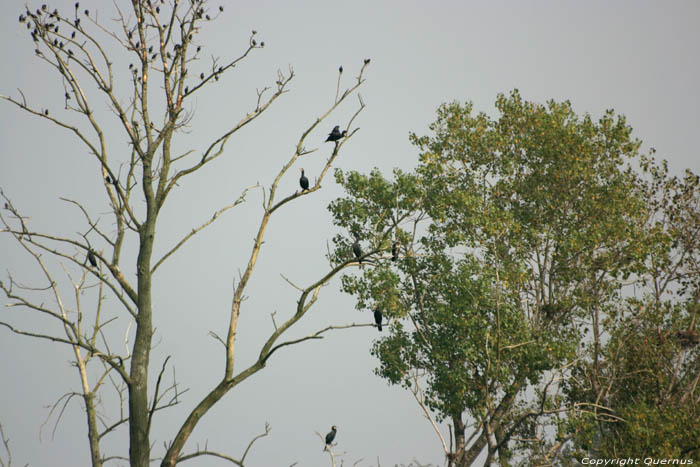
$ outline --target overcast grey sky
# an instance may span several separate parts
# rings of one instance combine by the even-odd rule
[[[409,131],[425,134],[440,102],[473,100],[476,110],[492,114],[496,94],[518,88],[527,100],[569,99],[578,114],[589,112],[596,117],[609,107],[626,116],[637,137],[668,161],[676,174],[688,167],[700,174],[700,164],[695,139],[700,127],[700,4],[696,1],[441,1],[332,2],[224,1],[225,13],[201,36],[206,54],[230,59],[245,48],[250,30],[257,29],[267,45],[194,101],[191,129],[180,141],[180,149],[198,149],[255,106],[255,89],[275,83],[277,69],[292,66],[297,75],[287,93],[266,114],[228,143],[226,155],[182,184],[162,214],[156,250],[162,253],[180,237],[237,197],[244,187],[259,182],[267,187],[292,152],[300,133],[334,101],[338,65],[344,65],[343,87],[349,87],[365,58],[372,58],[361,92],[367,107],[356,122],[361,129],[346,146],[336,166],[366,172],[377,166],[387,174],[395,166],[409,171],[417,162],[417,152],[408,142]],[[250,465],[329,465],[315,430],[325,434],[333,424],[338,425],[337,450],[346,452],[346,465],[364,457],[361,466],[405,464],[413,459],[442,464],[440,443],[409,393],[388,385],[372,374],[376,363],[368,352],[377,330],[361,328],[338,332],[325,340],[308,342],[275,354],[264,371],[234,390],[199,424],[187,447],[192,451],[197,442],[238,457],[251,438],[269,422],[273,430],[250,454]],[[253,192],[247,202],[195,238],[159,272],[154,288],[156,335],[151,367],[156,371],[168,354],[184,389],[181,405],[157,416],[152,436],[157,454],[185,416],[222,375],[221,346],[206,333],[225,333],[233,280],[246,263],[261,213],[259,192]],[[74,236],[86,230],[75,210],[58,197],[83,200],[95,216],[108,216],[96,162],[69,134],[0,101],[0,187],[31,220],[33,227]],[[1,419],[18,465],[59,466],[87,465],[89,457],[82,405],[76,398],[69,405],[53,440],[51,423],[39,434],[47,409],[62,393],[80,388],[68,348],[20,338],[0,328]],[[326,244],[335,233],[326,205],[341,193],[330,177],[321,191],[289,205],[271,222],[260,262],[250,285],[239,329],[238,369],[257,356],[261,339],[271,332],[270,312],[290,316],[298,295],[279,275],[307,285],[327,271]],[[17,19],[24,1],[10,0],[0,21],[0,93],[16,96],[20,87],[31,102],[62,115],[62,85],[34,55],[32,42]],[[370,321],[370,314],[357,312],[351,299],[341,294],[337,280],[323,290],[319,302],[293,334],[299,336],[331,324]],[[321,143],[334,124],[344,125],[356,107],[353,99],[309,138],[308,146],[322,148],[301,163],[312,182],[331,149]],[[6,238],[0,236],[0,270],[4,281],[7,269],[28,282],[37,275],[27,256]],[[124,429],[107,444],[106,455],[128,454]],[[43,326],[37,319],[3,307],[0,311],[26,327]],[[83,5],[99,6],[102,21],[114,17],[110,1],[82,1]],[[280,189],[292,192],[298,188],[298,171],[290,171]],[[124,136],[114,132],[113,154],[126,148]],[[128,322],[123,315],[113,326],[118,335],[126,333]],[[73,1],[60,0],[48,6],[71,11]],[[195,465],[229,465],[206,458]],[[119,79],[128,78],[125,61]],[[108,404],[104,411],[113,417],[113,406]]]

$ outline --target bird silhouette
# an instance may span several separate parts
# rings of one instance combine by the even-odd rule
[[[309,189],[309,182],[308,178],[304,175],[304,170],[305,169],[301,168],[301,176],[299,180],[300,185],[302,189],[302,192]]]
[[[335,126],[332,131],[333,132],[329,133],[328,137],[325,142],[333,142],[337,141],[346,136],[347,132],[347,129],[340,133],[339,126]]]
[[[379,308],[375,309],[374,314],[375,321],[377,325],[378,331],[382,332],[382,319],[383,317],[381,312]]]
[[[97,260],[93,251],[92,250],[88,250],[87,257],[88,260],[93,267],[97,268]]]
[[[325,438],[325,442],[324,451],[326,451],[335,438],[337,432],[337,428],[336,426],[332,426],[331,431],[327,434]]]
[[[358,236],[356,236],[356,239],[352,246],[352,248],[354,255],[358,260],[361,265],[362,261],[361,257],[363,253],[361,247]]]
[[[391,251],[392,255],[391,261],[395,261],[398,259],[399,251],[399,245],[398,241],[394,241],[396,242],[393,242]]]

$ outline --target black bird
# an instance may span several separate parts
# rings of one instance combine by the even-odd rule
[[[379,308],[375,309],[374,314],[375,321],[377,325],[378,331],[382,332],[382,319],[383,317],[381,312]]]
[[[391,251],[392,255],[391,261],[396,261],[398,258],[399,250],[399,246],[398,241],[394,241],[396,242],[393,242]]]
[[[339,73],[343,74],[342,73],[343,71],[343,67],[341,65],[339,68]]]
[[[105,176],[105,181],[110,184],[113,183],[113,182],[110,176],[108,175]]]
[[[332,426],[331,431],[326,435],[325,440],[325,444],[324,451],[328,449],[328,446],[332,443],[335,438],[337,430],[337,426]]]
[[[88,252],[87,256],[88,260],[93,267],[97,268],[97,260],[92,250],[88,250]]]
[[[362,261],[361,257],[363,253],[360,246],[359,237],[356,236],[356,239],[353,245],[352,244],[352,249],[355,256],[359,261],[360,265]]]
[[[309,182],[308,178],[304,175],[304,170],[305,169],[301,168],[301,176],[299,180],[300,185],[302,189],[302,192],[309,189]]]
[[[332,131],[328,136],[326,142],[334,142],[346,136],[347,132],[347,129],[340,133],[339,126],[335,126]]]

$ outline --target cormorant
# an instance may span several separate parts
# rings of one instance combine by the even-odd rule
[[[92,250],[90,249],[88,252],[87,256],[88,260],[93,267],[97,268],[97,261],[95,256]]]
[[[391,250],[392,256],[391,260],[395,262],[398,258],[399,252],[399,245],[398,241],[394,241],[392,245],[392,249]]]
[[[361,246],[359,241],[359,237],[356,237],[356,239],[352,246],[352,249],[355,256],[359,261],[360,265],[362,261],[361,257],[363,253],[361,249]]]
[[[379,308],[375,309],[374,314],[375,321],[377,325],[378,331],[382,332],[382,314]]]
[[[326,142],[334,142],[346,136],[347,132],[347,129],[340,133],[339,126],[335,126],[332,131],[328,136]]]
[[[331,431],[326,435],[325,440],[325,444],[324,451],[328,449],[328,447],[333,441],[336,435],[337,430],[337,426],[332,426]]]
[[[304,170],[305,169],[301,168],[301,176],[299,180],[300,185],[302,189],[302,192],[309,189],[309,182],[308,178],[304,175]]]
[[[339,68],[339,73],[343,74],[342,73],[343,71],[343,67],[341,65]]]

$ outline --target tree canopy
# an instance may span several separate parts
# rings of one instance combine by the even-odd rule
[[[668,280],[683,284],[667,255],[681,255],[685,266],[696,265],[697,251],[671,239],[690,216],[697,220],[698,196],[696,177],[689,174],[684,183],[675,182],[640,152],[641,141],[634,139],[625,118],[608,109],[599,120],[575,114],[570,103],[550,101],[545,105],[525,101],[517,90],[496,99],[497,119],[473,111],[471,104],[448,103],[439,108],[429,136],[410,135],[420,154],[419,164],[411,174],[396,169],[390,181],[376,170],[368,174],[336,172],[336,179],[348,194],[330,205],[337,226],[359,234],[373,249],[361,274],[343,276],[343,289],[357,298],[357,309],[379,309],[390,319],[390,334],[377,340],[373,350],[379,360],[378,375],[412,390],[423,407],[451,425],[450,446],[440,434],[450,465],[470,465],[482,453],[506,466],[515,455],[549,462],[579,448],[586,452],[619,452],[619,442],[610,445],[605,430],[617,430],[619,438],[631,435],[630,405],[618,406],[624,385],[633,385],[642,394],[650,391],[638,375],[659,373],[650,361],[622,359],[645,369],[623,366],[618,337],[625,333],[625,350],[630,357],[644,341],[639,328],[654,329],[649,320],[626,312],[635,300],[645,300],[654,275],[667,270]],[[682,349],[653,364],[664,366],[670,379],[663,384],[680,390],[683,401],[697,407],[697,342],[686,342]],[[682,215],[671,201],[668,189],[681,190],[686,201]],[[679,303],[656,309],[660,322],[668,322]],[[344,258],[348,240],[336,236],[335,259]],[[401,244],[399,261],[388,260],[387,253],[394,240]],[[697,304],[697,286],[686,284],[684,300]],[[657,218],[675,217],[675,230],[659,226]],[[677,333],[685,318],[667,324],[666,336]],[[685,418],[671,428],[684,439],[693,439],[679,429]],[[593,444],[583,441],[592,432],[598,433]],[[687,274],[697,282],[697,268]],[[692,445],[676,455],[692,453]],[[672,411],[662,410],[670,423]]]

